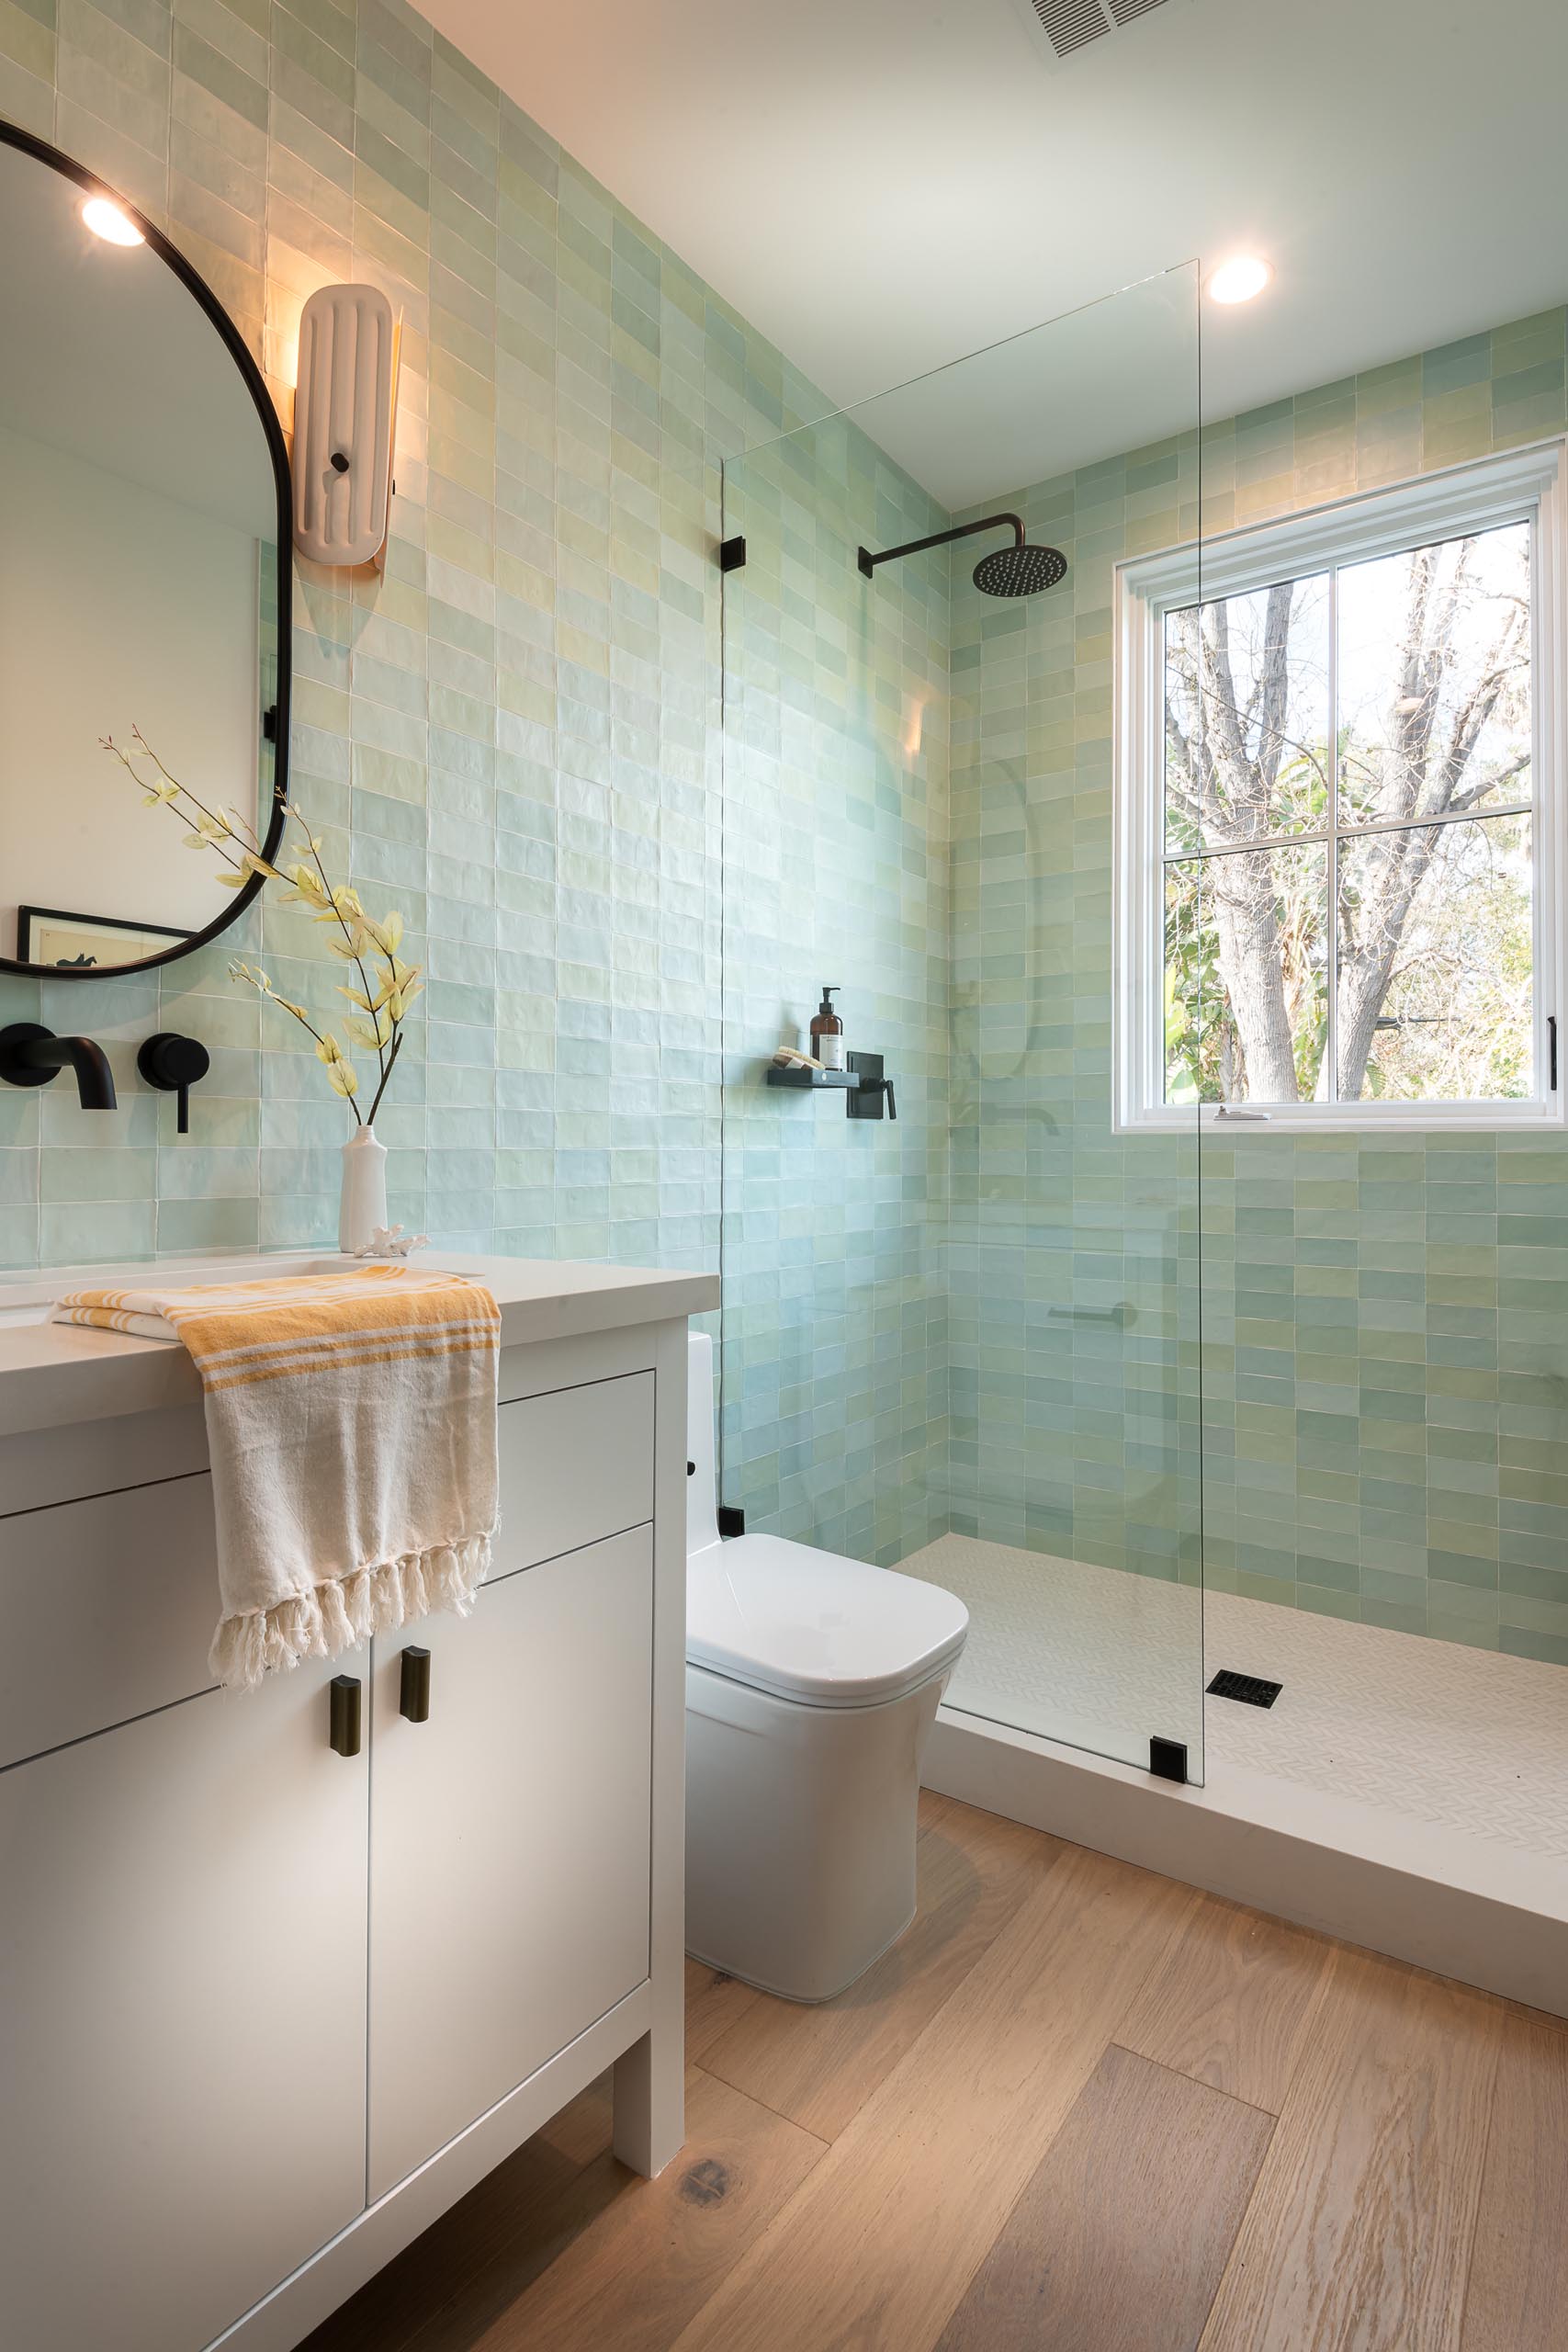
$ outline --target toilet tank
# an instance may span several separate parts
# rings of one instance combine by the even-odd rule
[[[705,1333],[688,1333],[688,1459],[694,1466],[687,1484],[687,1555],[707,1548],[719,1541],[716,1510],[715,1351],[712,1339]]]

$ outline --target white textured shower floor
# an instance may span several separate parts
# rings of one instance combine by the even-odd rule
[[[900,1568],[952,1589],[970,1609],[970,1636],[945,1698],[950,1708],[1145,1765],[1151,1733],[1195,1742],[1197,1708],[1202,1707],[1209,1780],[1226,1764],[1568,1864],[1568,1672],[1561,1668],[1189,1588],[952,1534],[907,1557]],[[1270,1711],[1201,1695],[1221,1666],[1281,1682],[1282,1691]]]

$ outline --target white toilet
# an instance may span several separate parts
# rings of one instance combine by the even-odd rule
[[[761,1989],[805,2003],[828,2000],[850,1985],[906,1929],[914,1914],[919,1759],[969,1622],[963,1603],[938,1587],[765,1533],[720,1540],[716,1518],[714,1372],[711,1339],[693,1334],[690,1339],[687,1628],[687,1947],[694,1957]]]

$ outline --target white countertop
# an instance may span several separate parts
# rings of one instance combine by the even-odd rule
[[[183,1345],[42,1320],[7,1325],[3,1318],[80,1287],[154,1287],[342,1271],[358,1261],[321,1251],[255,1257],[167,1260],[22,1273],[0,1287],[0,1436],[200,1401],[200,1382]],[[704,1313],[719,1305],[718,1274],[466,1254],[432,1249],[419,1253],[416,1263],[474,1274],[487,1283],[501,1308],[502,1346],[523,1345]]]

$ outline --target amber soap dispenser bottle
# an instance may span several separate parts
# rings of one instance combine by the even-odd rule
[[[841,1071],[845,1069],[845,1045],[843,1022],[830,1002],[832,996],[839,991],[836,985],[823,987],[821,1002],[810,1023],[811,1055],[827,1069]]]

